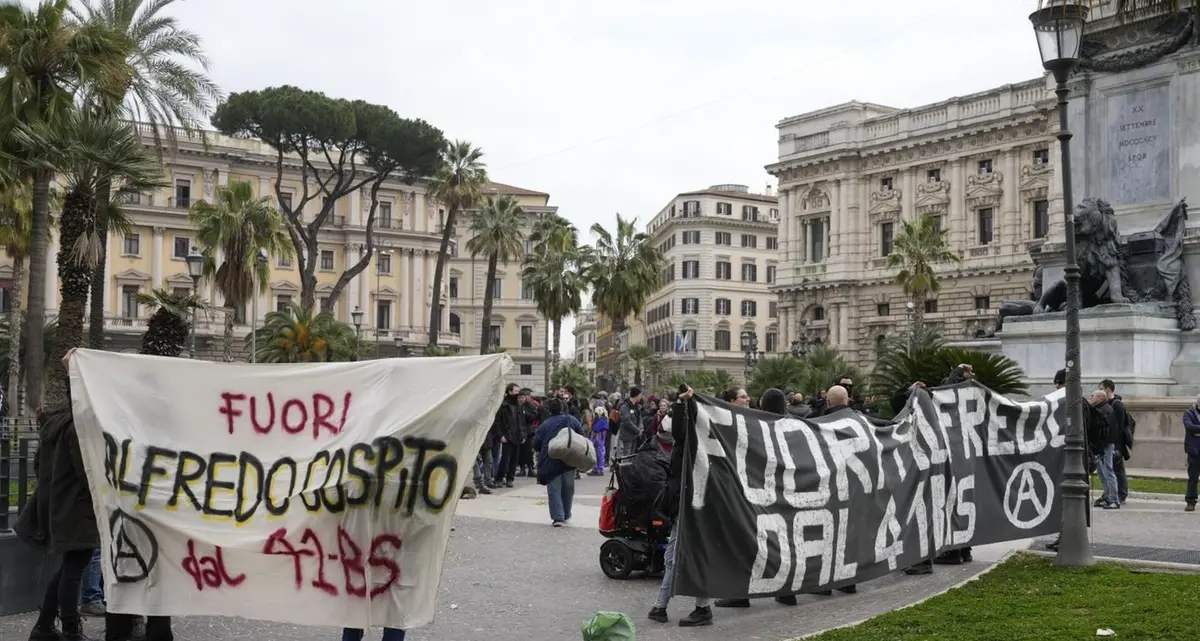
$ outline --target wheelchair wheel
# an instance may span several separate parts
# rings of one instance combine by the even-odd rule
[[[627,579],[633,571],[635,562],[633,551],[625,544],[617,540],[608,540],[600,547],[600,564],[603,571],[608,578],[619,580]]]

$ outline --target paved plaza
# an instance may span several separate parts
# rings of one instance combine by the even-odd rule
[[[933,576],[909,577],[899,573],[862,585],[857,596],[800,596],[800,606],[786,608],[766,599],[745,610],[716,610],[716,623],[710,628],[681,629],[673,622],[690,611],[690,599],[681,599],[671,605],[672,624],[663,626],[644,619],[658,587],[657,579],[614,581],[603,576],[596,557],[603,539],[595,528],[606,479],[584,477],[578,484],[573,526],[557,529],[550,528],[541,489],[525,478],[518,481],[518,488],[460,503],[446,561],[435,624],[409,634],[410,641],[492,641],[497,638],[563,641],[580,638],[579,625],[598,609],[628,612],[637,624],[639,640],[726,639],[777,641],[851,623],[928,598],[977,574],[1008,551],[1031,542],[976,548],[976,563],[955,567],[939,567]],[[1199,515],[1182,513],[1182,502],[1132,501],[1121,511],[1097,512],[1093,537],[1099,551],[1166,550],[1200,557],[1200,539],[1194,537]],[[339,639],[337,630],[214,617],[188,617],[175,620],[178,641],[314,641]],[[33,618],[32,614],[0,618],[0,640],[24,640]],[[92,622],[88,631],[99,634],[100,622]]]

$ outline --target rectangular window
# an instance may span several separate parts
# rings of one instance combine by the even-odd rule
[[[727,202],[718,202],[716,205],[716,213],[719,215],[732,215],[732,204]]]
[[[277,195],[279,202],[279,208],[282,213],[286,214],[292,211],[293,195],[289,192],[284,192]]]
[[[886,192],[892,191],[893,187],[893,177],[884,177],[880,179],[880,187],[881,191]]]
[[[330,302],[330,297],[326,296],[318,298],[317,303],[317,310],[325,309],[326,305]],[[331,312],[336,318],[337,312],[336,308],[331,308]]]
[[[140,235],[136,233],[129,233],[124,236],[123,245],[123,255],[130,256],[140,256]]]
[[[1049,218],[1049,209],[1047,200],[1038,200],[1033,202],[1033,238],[1045,238],[1048,236]]]
[[[534,300],[534,293],[531,285],[522,280],[521,285],[521,300]]]
[[[778,250],[778,238],[774,236],[766,237],[766,250]]]
[[[292,263],[291,258],[285,255],[280,254],[277,258],[277,265],[283,268],[287,268],[291,267]]]
[[[191,240],[189,237],[179,236],[175,236],[173,243],[173,257],[179,259],[186,259],[190,252],[191,248]]]
[[[744,205],[742,211],[742,220],[755,222],[759,221],[759,211],[758,207],[748,205]]]
[[[778,305],[776,301],[770,301],[768,309],[768,318],[778,318]]]
[[[720,245],[731,246],[731,233],[727,232],[715,232],[715,244]]]
[[[176,208],[186,209],[190,207],[191,201],[190,189],[191,185],[191,181],[187,179],[175,179],[175,185],[174,200]]]
[[[934,229],[940,231],[942,228],[942,216],[938,215],[930,215],[926,216],[930,219],[930,222]]]
[[[389,202],[380,202],[378,208],[376,220],[376,225],[382,229],[392,229],[392,204]]]
[[[119,191],[117,198],[118,202],[122,204],[133,205],[137,205],[141,204],[141,193],[133,191]]]
[[[492,295],[494,299],[498,299],[502,298],[502,278],[497,278],[493,280],[492,287]]]
[[[887,257],[893,252],[893,245],[894,223],[890,222],[880,223],[880,256]]]
[[[699,314],[699,298],[684,298],[682,301],[682,313],[685,315],[694,315]]]
[[[938,312],[938,303],[936,299],[929,299],[924,302],[925,313],[932,314]]]
[[[684,217],[694,217],[699,216],[701,212],[700,203],[699,201],[685,201],[683,204],[683,213]]]
[[[877,316],[885,317],[890,315],[890,303],[877,303]]]
[[[191,293],[191,289],[187,287],[173,287],[171,292],[173,296],[180,297],[188,297]]]
[[[766,335],[766,351],[768,354],[776,352],[778,349],[778,334],[775,332],[768,332]]]
[[[984,175],[992,173],[993,169],[992,160],[990,159],[986,159],[978,162],[978,172],[980,175]]]
[[[136,298],[139,290],[138,286],[132,285],[124,285],[121,289],[121,298],[122,302],[121,309],[123,318],[137,318],[139,315],[139,306]]]
[[[987,245],[993,242],[993,208],[982,208],[977,211],[978,245]]]
[[[320,255],[320,269],[330,271],[334,270],[334,254],[333,250],[321,250]]]
[[[278,295],[276,298],[276,311],[286,313],[290,308],[292,301],[292,297],[289,295]]]
[[[974,306],[976,310],[990,310],[990,296],[974,296]]]
[[[687,279],[695,279],[700,277],[699,274],[700,271],[699,266],[700,264],[698,260],[687,260],[682,262],[682,278]]]
[[[731,303],[730,299],[718,298],[715,302],[716,315],[727,316],[731,314]]]
[[[501,325],[491,325],[490,330],[490,335],[491,334],[489,343],[491,347],[496,348],[501,347]]]
[[[1036,165],[1049,164],[1049,149],[1038,149],[1033,152],[1033,163]]]
[[[392,274],[391,253],[381,253],[377,255],[377,274]]]
[[[744,282],[757,282],[757,265],[750,263],[745,263],[741,265],[741,280]]]
[[[940,182],[941,176],[940,169],[931,169],[927,171],[927,183],[933,183]]]
[[[520,375],[525,376],[531,376],[533,373],[533,364],[520,364],[519,367]]]
[[[741,247],[746,248],[757,248],[757,235],[749,234],[741,234]]]
[[[459,298],[459,277],[450,277],[448,286],[450,298]]]
[[[721,280],[731,280],[731,262],[719,261],[716,264],[716,279]]]
[[[766,271],[766,283],[774,283],[776,279],[777,266],[773,265],[768,265]]]
[[[731,351],[731,334],[729,330],[719,329],[714,332],[714,349],[718,351]]]
[[[753,300],[743,300],[741,303],[741,315],[744,317],[755,317],[757,312],[757,303]]]
[[[682,244],[700,244],[700,231],[684,231],[682,234]]]
[[[825,230],[824,219],[809,220],[808,227],[810,242],[810,261],[818,262],[822,260],[826,257],[826,246],[824,234]]]
[[[391,301],[378,301],[376,307],[376,329],[390,329],[391,313]]]
[[[770,220],[774,221],[778,221],[779,217],[779,210],[776,208],[771,208],[769,211]]]
[[[533,348],[534,336],[534,326],[530,325],[522,325],[520,328],[520,348],[529,349]]]

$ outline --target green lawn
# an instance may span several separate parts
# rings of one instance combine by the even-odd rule
[[[1200,610],[1200,575],[1133,571],[1127,566],[1106,563],[1084,570],[1060,570],[1052,568],[1050,558],[1021,553],[975,581],[913,607],[884,614],[858,626],[828,632],[805,641],[1081,641],[1095,638],[1096,629],[1109,628],[1118,633],[1116,638],[1143,641],[1174,641],[1196,638],[1196,617]]]
[[[1173,494],[1184,495],[1186,490],[1186,480],[1182,479],[1138,477],[1129,477],[1128,480],[1130,492],[1165,494]],[[1091,480],[1093,489],[1101,490],[1102,486],[1099,475],[1093,475]]]

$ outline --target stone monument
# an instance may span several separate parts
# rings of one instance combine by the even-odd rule
[[[1200,332],[1195,332],[1194,307],[1198,301],[1189,282],[1200,277],[1200,228],[1188,226],[1187,203],[1200,199],[1200,57],[1195,0],[1157,4],[1118,16],[1118,5],[1133,6],[1111,1],[1094,3],[1083,46],[1083,59],[1069,84],[1073,193],[1092,197],[1079,202],[1074,220],[1081,279],[1081,368],[1085,392],[1104,378],[1112,378],[1138,424],[1131,468],[1183,469],[1181,416],[1200,393]],[[1064,366],[1065,333],[1062,224],[1056,220],[1048,241],[1035,251],[1042,290],[1035,301],[1005,301],[997,333],[1003,353],[1024,367],[1032,389],[1048,389],[1054,372]]]

